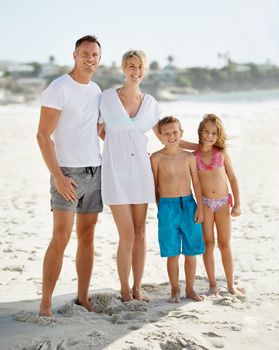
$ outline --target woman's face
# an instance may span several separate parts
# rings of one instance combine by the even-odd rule
[[[123,70],[125,77],[126,82],[137,84],[140,84],[144,77],[145,73],[145,68],[141,62],[139,58],[134,56],[128,59],[127,64],[124,70]]]

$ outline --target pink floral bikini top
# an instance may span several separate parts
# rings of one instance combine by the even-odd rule
[[[224,166],[224,162],[221,154],[217,149],[213,148],[212,152],[212,156],[210,164],[207,164],[202,160],[201,155],[201,151],[199,150],[195,152],[196,160],[197,167],[198,171],[205,170],[211,170],[214,168],[222,167]]]

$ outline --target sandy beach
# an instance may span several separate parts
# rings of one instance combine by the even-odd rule
[[[166,260],[160,257],[157,236],[156,205],[150,205],[147,220],[147,258],[142,288],[152,301],[148,303],[135,301],[127,303],[120,302],[118,277],[116,266],[117,232],[108,206],[100,216],[95,235],[95,262],[90,291],[94,305],[100,310],[100,314],[90,313],[73,302],[76,295],[75,253],[77,240],[74,232],[65,253],[63,268],[54,293],[54,308],[56,321],[37,317],[40,298],[42,260],[51,236],[52,217],[49,208],[49,173],[41,157],[35,137],[39,115],[39,106],[0,106],[0,156],[1,160],[0,177],[0,289],[1,293],[0,314],[0,349],[29,350],[74,350],[99,349],[128,350],[217,349],[279,349],[279,263],[277,250],[279,246],[279,188],[278,184],[279,162],[278,150],[279,100],[273,101],[239,103],[179,101],[161,104],[165,115],[173,114],[181,119],[186,140],[197,141],[197,125],[203,114],[213,112],[221,116],[229,137],[229,151],[241,186],[242,217],[233,219],[233,247],[236,281],[238,285],[246,289],[246,298],[232,296],[226,292],[226,284],[218,249],[216,249],[216,271],[221,293],[217,296],[207,296],[207,280],[201,256],[198,258],[196,290],[205,295],[205,301],[198,303],[184,298],[184,287],[183,261],[181,256],[181,280],[182,300],[181,304],[168,304],[167,300],[170,290],[166,268]],[[162,147],[154,135],[149,132],[149,153]]]

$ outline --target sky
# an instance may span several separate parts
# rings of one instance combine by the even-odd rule
[[[221,67],[224,63],[223,59],[218,58],[218,53],[228,54],[232,60],[241,63],[253,62],[258,64],[265,63],[268,59],[274,64],[279,65],[279,0],[138,0],[74,0],[2,0],[0,7],[0,60],[10,60],[18,62],[36,62],[44,63],[48,61],[50,55],[54,56],[57,63],[63,65],[73,65],[72,54],[75,42],[79,38],[87,34],[96,35],[101,43],[102,47],[102,63],[109,66],[114,62],[119,65],[123,53],[130,49],[141,49],[146,52],[149,62],[158,61],[161,66],[167,65],[167,56],[172,55],[176,66],[185,67],[201,66],[214,67]]]

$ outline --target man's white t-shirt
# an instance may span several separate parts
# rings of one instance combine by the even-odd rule
[[[53,133],[53,139],[55,151],[59,166],[64,167],[76,167],[99,166],[101,162],[99,141],[97,131],[97,123],[99,115],[99,106],[101,94],[101,90],[97,84],[91,81],[87,84],[81,84],[72,79],[69,74],[65,74],[52,82],[42,93],[41,104],[43,106],[60,110],[61,112],[57,125]]]

